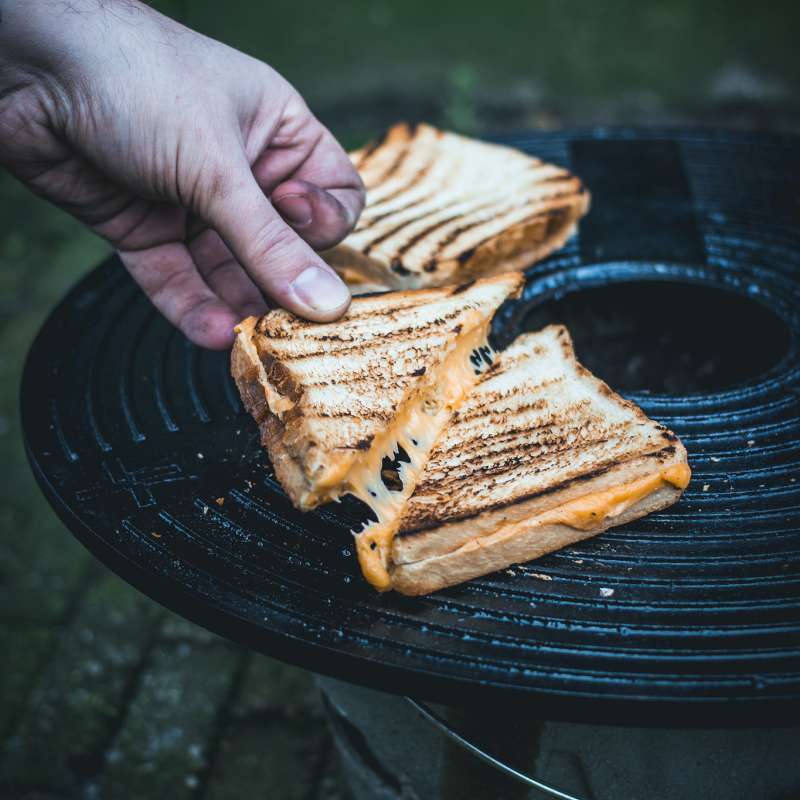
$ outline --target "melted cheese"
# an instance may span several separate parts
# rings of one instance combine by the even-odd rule
[[[387,569],[392,542],[408,497],[412,494],[437,438],[446,425],[453,411],[459,406],[485,366],[485,361],[478,369],[469,361],[473,351],[482,347],[489,348],[487,341],[488,320],[462,336],[421,390],[413,394],[390,426],[363,457],[354,464],[344,480],[346,489],[371,507],[377,516],[377,522],[369,523],[362,532],[355,535],[359,563],[366,580],[381,592],[391,588],[391,579]],[[398,471],[403,487],[401,491],[390,491],[384,484],[381,475],[383,457],[393,458],[399,444],[407,452],[410,461],[401,463]]]
[[[622,485],[576,498],[549,512],[544,513],[537,522],[541,525],[559,523],[581,530],[589,530],[611,517],[618,516],[633,505],[661,487],[665,482],[682,489],[689,483],[690,471],[686,464],[678,464],[656,473]]]
[[[389,520],[400,513],[416,482],[416,478],[424,467],[430,450],[453,410],[460,404],[485,367],[484,361],[477,369],[472,366],[469,359],[475,349],[483,347],[492,352],[486,338],[490,321],[476,308],[464,313],[461,324],[467,331],[451,343],[448,355],[419,381],[423,385],[407,397],[390,425],[380,434],[374,437],[368,450],[352,458],[337,459],[323,465],[315,465],[311,448],[298,463],[307,485],[301,496],[301,507],[307,511],[329,501],[337,501],[343,494],[352,493],[371,507],[381,521]],[[404,487],[403,493],[387,491],[381,479],[382,462],[385,457],[393,458],[399,443],[411,457],[411,464],[404,464],[400,472]],[[280,419],[295,405],[294,401],[280,394],[270,385],[263,365],[256,354],[254,361],[258,365],[260,378],[270,411]]]
[[[659,489],[666,483],[685,490],[691,477],[690,468],[685,464],[675,464],[660,471],[615,487],[581,496],[540,514],[533,520],[523,520],[503,526],[492,534],[470,541],[455,551],[468,552],[499,543],[531,528],[554,524],[560,524],[583,531],[590,530],[619,515],[638,502]]]

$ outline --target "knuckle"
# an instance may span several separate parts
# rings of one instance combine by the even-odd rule
[[[215,283],[223,285],[229,280],[234,279],[240,271],[239,265],[232,257],[228,256],[222,260],[216,262],[200,270],[203,277],[207,284],[211,285]]]
[[[163,271],[156,271],[152,277],[150,286],[148,288],[152,300],[156,303],[161,303],[164,298],[183,295],[187,290],[188,276],[185,270],[165,270]]]
[[[220,206],[227,201],[235,189],[231,170],[224,163],[220,163],[215,160],[208,160],[198,172],[191,183],[190,199],[187,205],[196,213],[202,217],[207,218],[215,206]]]

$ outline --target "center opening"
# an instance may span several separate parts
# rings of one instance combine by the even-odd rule
[[[759,376],[777,363],[787,353],[790,342],[789,330],[781,318],[762,304],[740,294],[712,287],[668,282],[635,282],[574,291],[559,299],[534,308],[524,318],[522,330],[533,331],[552,323],[564,323],[571,332],[579,361],[615,389],[625,392],[651,392],[665,394],[718,391]]]

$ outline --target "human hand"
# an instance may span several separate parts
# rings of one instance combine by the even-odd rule
[[[347,288],[314,250],[333,246],[352,229],[364,204],[364,187],[345,153],[292,87],[268,65],[188,29],[133,0],[0,0],[0,162],[33,190],[78,218],[117,249],[124,264],[160,311],[198,345],[220,349],[231,345],[234,325],[243,317],[266,310],[262,293],[301,316],[320,322],[339,318],[351,300]]]

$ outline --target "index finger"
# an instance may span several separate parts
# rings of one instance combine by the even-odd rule
[[[329,131],[305,109],[306,119],[296,124],[291,119],[287,124],[290,129],[277,139],[253,166],[253,172],[259,185],[267,196],[282,196],[284,185],[289,189],[302,183],[311,184],[323,191],[316,199],[322,197],[329,212],[318,220],[313,217],[306,228],[296,230],[304,238],[326,240],[326,247],[341,240],[353,229],[363,209],[365,201],[365,189],[358,173],[342,147]]]

